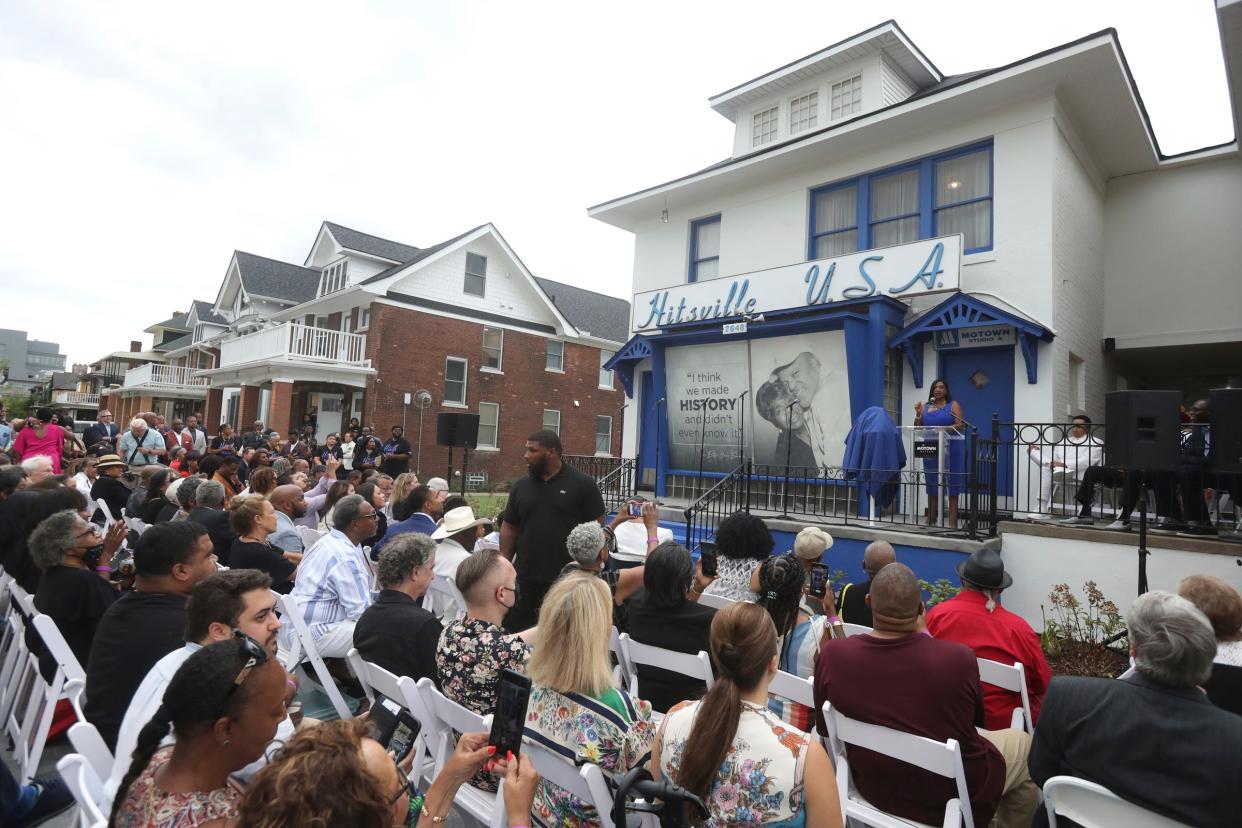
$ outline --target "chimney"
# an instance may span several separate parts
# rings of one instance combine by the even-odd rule
[[[142,351],[142,345],[141,341],[131,341],[129,350],[136,353]]]

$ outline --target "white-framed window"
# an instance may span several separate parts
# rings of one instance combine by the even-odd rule
[[[779,107],[775,106],[756,113],[752,116],[752,145],[756,147],[761,146],[776,140],[778,131]]]
[[[543,429],[552,431],[559,435],[561,422],[561,412],[558,410],[543,409],[542,426]]]
[[[860,113],[862,109],[862,75],[859,74],[831,85],[831,100],[830,119],[834,120]]]
[[[486,257],[472,252],[467,252],[463,290],[468,295],[480,297],[485,296],[486,278],[486,269],[487,261]]]
[[[477,448],[498,448],[498,431],[499,403],[480,402],[478,412],[480,417],[477,440]]]
[[[815,128],[817,124],[818,92],[813,91],[792,99],[789,104],[789,131],[791,135]]]
[[[351,313],[346,312],[342,314],[340,331],[344,333],[352,333],[353,320]]]
[[[714,278],[719,275],[719,260],[721,233],[721,215],[712,216],[692,221],[690,228],[690,256],[687,279],[690,283],[705,279]]]
[[[323,269],[321,273],[321,279],[319,292],[320,296],[328,294],[344,289],[348,284],[348,260],[343,259]]]
[[[562,341],[548,338],[546,355],[545,370],[551,371],[564,372],[564,353],[565,343]]]
[[[613,389],[613,372],[605,368],[605,364],[615,355],[615,351],[601,349],[599,357],[599,376],[598,381],[600,388]]]
[[[327,329],[329,326],[329,316],[316,316],[314,319],[314,327],[322,329]]]
[[[611,455],[612,435],[612,431],[613,417],[604,415],[597,415],[596,420],[595,453],[598,455]]]
[[[360,308],[359,317],[359,322],[358,329],[360,330],[369,328],[370,322],[370,311],[369,307]]]
[[[446,357],[444,402],[448,404],[466,405],[466,395],[468,360],[455,357]]]
[[[499,372],[502,371],[504,329],[484,326],[483,331],[483,357],[482,368]]]

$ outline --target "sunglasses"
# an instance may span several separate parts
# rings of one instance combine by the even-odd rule
[[[255,668],[267,662],[269,656],[265,648],[257,641],[239,629],[234,628],[232,632],[233,638],[241,642],[242,646],[248,657],[223,699],[225,705],[231,697],[244,682]]]
[[[391,798],[388,803],[390,807],[394,804],[404,795],[409,794],[413,806],[415,798],[418,796],[417,790],[414,784],[402,770],[394,758],[394,765],[396,769],[398,777],[402,782],[398,790]],[[422,801],[419,797],[419,804],[421,807]]]

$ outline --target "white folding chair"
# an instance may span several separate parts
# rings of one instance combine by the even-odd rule
[[[25,634],[29,616],[21,608],[15,594],[11,593],[10,605],[6,620],[5,654],[3,663],[0,667],[0,731],[4,728],[28,677],[30,653]],[[12,584],[13,591],[20,589],[16,584]]]
[[[1086,828],[1111,828],[1116,825],[1128,828],[1177,828],[1185,825],[1122,799],[1103,786],[1080,778],[1062,775],[1049,778],[1044,784],[1043,793],[1050,828],[1056,828],[1058,814]]]
[[[707,653],[701,650],[694,654],[683,653],[645,644],[632,640],[626,632],[619,636],[620,647],[626,661],[632,668],[629,686],[630,695],[640,699],[638,672],[637,668],[641,665],[660,668],[681,674],[691,678],[704,681],[709,690],[715,680],[710,660]]]
[[[18,766],[20,782],[25,785],[36,774],[51,726],[57,702],[65,686],[65,673],[58,664],[50,680],[41,675],[38,654],[28,648],[24,666],[19,664],[20,676],[17,694],[5,720],[5,731],[14,744],[14,759]],[[40,628],[46,629],[47,624],[55,625],[50,618],[40,615],[31,618],[29,624],[42,639]]]
[[[954,738],[942,742],[847,718],[825,701],[822,711],[829,733],[830,750],[835,759],[839,797],[846,820],[855,819],[865,824],[882,828],[906,828],[923,824],[900,818],[878,809],[859,794],[852,783],[846,746],[852,745],[894,758],[955,781],[958,795],[945,803],[943,828],[973,828],[974,824],[959,743]]]
[[[324,536],[316,529],[308,526],[298,525],[294,527],[296,532],[303,545],[303,552],[308,550]]]
[[[78,825],[82,828],[104,828],[107,824],[106,807],[102,783],[87,759],[79,754],[67,754],[57,764],[57,769],[73,796],[78,806]]]
[[[417,683],[416,689],[428,719],[423,724],[438,776],[456,746],[456,733],[479,732],[490,732],[492,715],[482,716],[449,699],[438,690],[430,678],[423,677]],[[502,828],[507,818],[503,805],[503,779],[501,779],[498,792],[493,794],[467,784],[458,789],[454,802],[474,819],[492,828]]]
[[[457,588],[454,579],[444,575],[435,575],[429,584],[423,598],[423,608],[439,617],[443,615],[435,610],[436,603],[447,606],[447,602],[452,601],[455,607],[454,618],[459,617],[465,613],[465,604],[463,596]],[[438,602],[436,596],[440,596]]]
[[[69,740],[79,755],[86,759],[99,779],[107,779],[111,774],[114,764],[114,758],[113,754],[94,725],[84,720],[80,720],[69,728],[68,733]]]
[[[846,637],[871,633],[874,628],[863,625],[843,622],[842,625],[845,631]]]
[[[400,685],[401,678],[381,667],[362,658],[355,647],[348,654],[347,658],[369,701],[374,706],[377,693],[407,709],[421,725],[426,716],[421,697],[416,696],[410,701],[405,700],[405,692]],[[426,730],[425,726],[416,738],[412,749],[413,759],[411,767],[416,784],[425,776],[430,783],[432,778],[426,774],[434,771],[434,764],[431,768],[426,767],[429,757]]]
[[[63,674],[62,692],[70,702],[79,721],[86,721],[85,716],[82,710],[82,699],[86,679],[85,672],[52,618],[44,614],[37,614],[33,620],[33,624],[49,653]]]
[[[597,820],[591,824],[606,828],[614,828],[612,817],[613,797],[602,769],[596,764],[585,762],[578,767],[574,761],[528,736],[523,739],[522,751],[529,757],[534,768],[546,782],[555,785],[576,798],[594,806],[597,812]]]
[[[1030,733],[1033,732],[1033,725],[1027,685],[1025,678],[1024,666],[1020,662],[1010,665],[982,658],[977,658],[981,682],[1012,692],[1020,694],[1021,706],[1014,709],[1011,716],[1010,727]]]
[[[769,694],[778,696],[814,709],[813,686],[813,679],[809,677],[803,678],[779,669],[769,685]]]
[[[725,597],[707,593],[704,593],[699,596],[697,603],[717,609],[721,609],[735,603],[735,601]]]
[[[302,608],[292,596],[276,594],[283,623],[291,627],[294,648],[287,656],[286,668],[291,672],[297,672],[325,693],[341,719],[351,719],[352,714],[333,678],[317,649],[316,644],[302,613]],[[310,662],[313,672],[306,669],[306,661]]]
[[[628,661],[621,647],[620,640],[620,634],[618,629],[615,625],[611,627],[609,648],[617,663],[613,670],[614,681],[620,686],[630,686],[633,673],[633,667]]]
[[[107,503],[103,499],[95,501],[98,508],[102,513],[105,519],[105,532],[118,520],[114,517]]]

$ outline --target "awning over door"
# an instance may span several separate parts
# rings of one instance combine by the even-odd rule
[[[1019,314],[1001,308],[975,296],[958,292],[920,316],[888,341],[889,347],[902,349],[911,368],[915,387],[923,388],[923,344],[929,339],[939,336],[956,340],[959,331],[989,326],[1008,326],[1012,328],[1025,362],[1029,384],[1036,384],[1038,364],[1036,347],[1039,341],[1050,342],[1055,336],[1048,328]]]
[[[636,334],[604,365],[605,369],[614,371],[621,380],[624,389],[627,396],[632,398],[634,394],[633,382],[635,369],[640,362],[651,357],[653,352],[647,337],[641,334]]]

